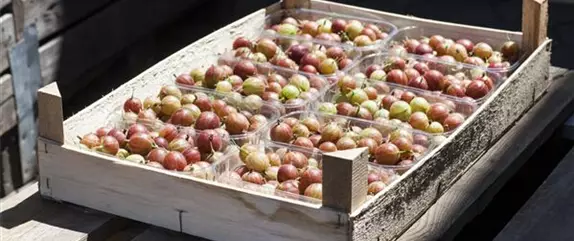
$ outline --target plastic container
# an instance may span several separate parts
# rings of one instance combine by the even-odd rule
[[[370,65],[376,64],[383,65],[390,65],[393,59],[399,58],[405,61],[406,68],[411,68],[418,62],[426,63],[430,70],[437,70],[445,76],[448,75],[464,75],[466,79],[471,80],[486,76],[492,80],[492,88],[489,90],[487,95],[480,98],[474,99],[477,103],[483,103],[498,87],[507,77],[500,73],[482,69],[472,65],[446,62],[417,55],[394,56],[388,53],[381,53],[366,56],[360,60],[348,70],[347,74],[354,75],[358,73],[365,73]],[[458,97],[447,95],[444,90],[436,90],[436,91],[420,89],[422,91],[432,92],[436,93],[431,95],[446,99],[468,99],[471,97]]]
[[[323,200],[303,195],[289,192],[276,189],[276,185],[269,181],[274,179],[260,173],[266,184],[257,184],[245,181],[239,178],[239,174],[234,174],[233,172],[238,173],[244,164],[240,156],[240,152],[236,151],[234,155],[219,163],[214,167],[216,172],[216,181],[235,187],[249,190],[265,194],[316,204],[321,204]],[[299,152],[309,159],[313,158],[316,162],[316,167],[321,169],[322,165],[322,153],[317,150],[302,148],[287,144],[266,141],[257,145],[258,152],[267,153],[271,152],[276,153],[281,156],[289,152]],[[398,175],[392,170],[383,168],[383,167],[369,163],[369,173],[375,172],[385,176],[381,179],[388,185],[394,180],[398,179]]]
[[[246,97],[241,96],[240,94],[232,95],[226,95],[207,89],[181,89],[183,94],[199,94],[208,96],[212,100],[223,100],[226,104],[235,108],[240,112],[247,112],[254,115],[259,114],[263,115],[268,122],[276,121],[281,115],[282,111],[280,110],[280,106],[273,105],[264,101],[260,101],[261,104],[253,105],[245,101]],[[256,143],[260,140],[263,133],[265,133],[267,126],[264,124],[242,134],[231,134],[229,137],[231,141],[236,143],[239,145],[246,143]],[[122,108],[118,108],[115,112],[115,115],[122,116],[124,122],[131,124],[138,122],[150,126],[162,126],[165,121],[169,121],[166,119],[162,120],[158,119],[151,120],[138,118],[138,115],[131,113],[125,113]],[[226,131],[219,133],[224,137],[230,134]],[[221,129],[225,129],[224,124],[224,120],[220,118],[221,123],[223,125]],[[199,130],[194,132],[200,132]]]
[[[215,180],[216,174],[216,167],[219,163],[228,159],[235,155],[236,148],[231,148],[230,141],[228,138],[223,140],[224,145],[218,154],[209,156],[201,156],[201,161],[193,164],[188,164],[183,171],[171,170],[171,171],[198,178],[212,181]],[[117,158],[124,161],[129,162],[136,163],[162,169],[166,169],[165,166],[157,162],[151,163],[147,156],[134,154],[128,152],[129,148],[126,140],[126,144],[120,146],[120,150],[115,156],[104,152],[97,148],[92,148],[80,143],[80,139],[76,139],[76,144],[82,149],[96,152],[99,154]],[[111,119],[108,119],[108,123],[103,126],[111,129],[113,128],[119,130],[123,133],[127,133],[130,125],[129,123],[121,119],[121,116],[115,115],[110,115]],[[199,134],[192,131],[185,130],[180,127],[180,131],[188,133],[188,139],[190,143],[197,143]],[[161,127],[161,125],[144,125],[150,133],[157,133]]]
[[[374,162],[374,157],[370,155],[370,160],[373,165],[383,168],[395,171],[399,173],[403,173],[415,164],[419,160],[423,158],[436,146],[435,139],[436,137],[420,131],[411,129],[407,129],[388,121],[382,121],[378,122],[365,120],[346,116],[324,114],[317,112],[294,112],[287,115],[280,117],[276,123],[270,123],[266,137],[267,139],[272,140],[270,133],[271,129],[278,123],[288,118],[294,118],[298,120],[302,120],[308,117],[315,117],[318,121],[321,128],[328,124],[335,123],[347,130],[344,133],[361,131],[355,127],[362,129],[373,127],[381,133],[381,141],[376,144],[379,145],[388,140],[393,140],[398,136],[402,136],[412,140],[412,144],[420,145],[418,153],[411,152],[412,155],[405,156],[404,160],[412,159],[412,163],[408,164],[382,165]],[[313,135],[319,132],[311,132],[311,135]],[[323,152],[314,147],[314,149],[322,153]]]
[[[276,101],[270,100],[266,102],[279,107],[282,114],[294,111],[307,110],[314,108],[317,102],[321,101],[327,90],[331,88],[332,84],[324,77],[299,71],[273,66],[269,64],[265,64],[255,63],[259,77],[267,77],[272,74],[278,74],[284,77],[289,82],[289,77],[296,75],[303,75],[312,83],[311,86],[316,92],[309,92],[307,99],[298,98],[299,101]],[[196,91],[215,93],[222,95],[229,95],[231,92],[221,92],[217,90],[207,88],[200,86],[187,85],[175,82],[176,84],[183,92]],[[218,64],[225,64],[232,68],[233,68],[242,60],[235,58],[229,58],[221,57]],[[231,91],[243,94],[240,88]]]
[[[442,35],[443,37],[452,39],[456,41],[459,39],[467,39],[472,41],[475,45],[480,42],[488,43],[492,47],[494,51],[500,51],[500,49],[505,42],[510,40],[515,42],[521,47],[521,40],[520,36],[503,36],[495,37],[491,36],[485,37],[481,32],[471,33],[467,31],[462,32],[454,31],[450,29],[448,30],[438,27],[427,25],[429,26],[407,26],[399,29],[399,30],[396,34],[392,36],[388,43],[389,48],[395,45],[402,45],[403,40],[411,39],[415,39],[419,40],[422,36],[429,37],[433,35]],[[486,66],[478,66],[481,68],[493,72],[502,73],[507,76],[518,67],[523,60],[527,57],[525,53],[521,52],[518,58],[507,67],[493,68],[489,68]]]
[[[284,18],[291,17],[300,20],[316,21],[322,19],[327,19],[331,20],[340,19],[347,21],[354,20],[360,21],[363,25],[371,24],[377,26],[381,31],[387,34],[386,38],[376,40],[376,41],[373,45],[357,47],[352,41],[348,43],[336,41],[328,41],[317,39],[314,40],[325,43],[347,45],[357,49],[362,52],[369,53],[383,50],[387,42],[398,30],[396,26],[386,21],[376,19],[372,19],[336,13],[303,8],[299,8],[297,9],[285,9],[266,16],[265,29],[270,29],[273,25],[280,24]],[[264,31],[263,35],[275,37],[284,36],[276,32]],[[294,36],[288,36],[300,40],[305,40],[299,34]]]
[[[283,36],[279,35],[275,36],[270,36],[262,34],[259,38],[252,41],[254,45],[262,38],[272,39],[277,46],[277,51],[275,55],[284,53],[287,58],[290,46],[297,44],[305,45],[309,51],[320,50],[326,55],[326,52],[329,48],[334,47],[341,48],[345,54],[346,58],[351,61],[343,66],[342,67],[340,59],[337,59],[338,69],[334,73],[324,74],[318,73],[318,75],[325,77],[330,77],[337,76],[337,74],[344,73],[352,64],[357,62],[364,54],[358,49],[348,45],[343,45],[339,43],[333,43],[324,41],[312,40],[307,40],[301,39],[295,36]],[[300,70],[301,65],[291,58],[289,59],[293,61],[291,65],[279,62],[274,62],[274,58],[270,58],[265,61],[258,61],[254,59],[255,55],[250,52],[247,54],[241,54],[242,52],[240,48],[228,51],[220,56],[220,63],[222,62],[237,61],[241,59],[247,59],[253,62],[257,62],[265,66],[275,66],[279,69],[283,69]],[[318,66],[315,66],[318,72],[319,71]]]
[[[365,79],[355,76],[354,78],[357,82],[357,86],[362,86],[363,88],[372,87],[377,91],[377,97],[374,101],[379,109],[382,109],[382,100],[384,96],[389,95],[395,96],[397,99],[401,99],[402,93],[407,92],[413,93],[415,97],[423,97],[429,104],[440,103],[444,104],[448,108],[450,113],[457,113],[462,115],[465,119],[473,113],[478,108],[479,104],[476,100],[470,99],[460,98],[443,94],[439,92],[433,92],[383,81]],[[353,104],[346,96],[341,93],[339,88],[336,87],[331,89],[325,98],[325,102],[334,103],[346,102],[357,106],[357,104]],[[440,133],[430,134],[432,135],[443,135],[448,136],[456,130],[456,128]],[[376,111],[375,113],[371,113],[373,118],[376,119]],[[337,111],[337,113],[329,113],[332,114],[344,114]],[[385,118],[389,118],[388,111]],[[404,124],[408,124],[407,122],[403,122]],[[408,128],[412,128],[409,124]],[[446,125],[442,127],[446,129]],[[315,110],[319,111],[319,108]]]

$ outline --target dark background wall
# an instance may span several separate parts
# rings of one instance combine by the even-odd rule
[[[81,109],[99,98],[104,94],[176,51],[198,39],[256,10],[275,3],[275,0],[208,0],[188,10],[174,21],[170,22],[153,33],[139,40],[128,48],[107,61],[108,68],[100,74],[86,87],[84,91],[80,91],[65,104],[65,111],[68,115]],[[517,31],[521,30],[522,0],[477,0],[473,1],[455,0],[338,0],[337,2],[391,12],[433,19]],[[550,1],[549,37],[554,40],[553,46],[552,65],[568,68],[574,68],[574,61],[569,60],[569,55],[574,54],[574,0]],[[61,71],[66,71],[66,66],[61,66]]]

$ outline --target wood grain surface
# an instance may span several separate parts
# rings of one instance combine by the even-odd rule
[[[557,78],[547,93],[526,115],[522,117],[508,133],[494,144],[492,148],[473,165],[465,173],[428,211],[401,236],[400,241],[415,240],[436,240],[440,238],[447,240],[451,238],[468,222],[481,211],[509,178],[523,165],[539,146],[545,142],[574,109],[574,95],[570,94],[574,86],[574,72],[569,75]],[[562,72],[559,68],[551,72]]]

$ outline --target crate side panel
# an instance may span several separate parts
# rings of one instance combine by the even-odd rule
[[[347,236],[348,222],[344,221],[347,216],[325,208],[273,199],[238,190],[223,187],[217,184],[201,180],[194,180],[184,175],[124,161],[90,152],[82,151],[40,141],[39,155],[41,182],[41,193],[46,196],[163,227],[213,239],[222,240],[292,240],[317,232],[310,240],[319,240],[323,237],[329,237],[329,240],[345,240]]]

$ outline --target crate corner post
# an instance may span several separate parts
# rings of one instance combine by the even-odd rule
[[[548,12],[548,0],[523,0],[522,11],[522,44],[524,48],[525,53],[529,55],[535,51],[547,38]]]
[[[62,145],[64,141],[63,114],[62,99],[57,83],[53,82],[38,90],[37,94],[38,100],[38,109],[39,131],[39,137],[43,139],[49,140]]]
[[[39,172],[38,179],[39,191],[44,198],[53,199],[50,183],[50,176],[42,172],[42,158],[48,158],[49,152],[48,153],[49,145],[53,144],[60,145],[64,143],[63,111],[62,104],[62,98],[56,82],[47,85],[37,91],[38,109],[38,142],[37,140],[38,168]]]
[[[339,210],[346,213],[351,213],[358,208],[365,202],[367,197],[368,149],[366,148],[353,149],[323,154],[323,204],[328,207]]]

